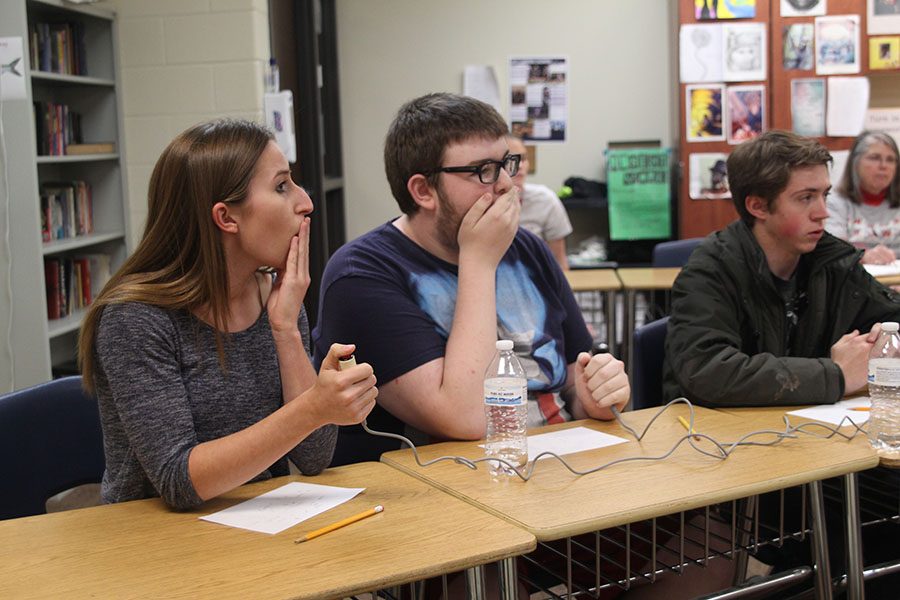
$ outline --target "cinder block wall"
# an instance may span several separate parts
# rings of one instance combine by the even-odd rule
[[[263,72],[269,57],[268,9],[266,0],[112,0],[107,3],[114,7],[119,17],[119,49],[125,133],[131,249],[141,237],[147,213],[146,198],[149,178],[154,164],[160,153],[172,138],[192,124],[215,117],[228,116],[262,120]]]

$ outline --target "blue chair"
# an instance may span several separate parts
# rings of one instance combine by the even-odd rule
[[[662,372],[665,353],[665,341],[669,319],[668,316],[639,327],[635,330],[633,340],[634,347],[633,358],[633,364],[631,368],[632,407],[634,410],[662,405],[663,400],[662,387]]]
[[[689,238],[660,243],[655,246],[652,253],[652,266],[660,268],[667,267],[683,267],[687,262],[694,249],[702,242],[704,238]]]
[[[45,500],[61,492],[82,484],[101,482],[105,466],[102,435],[97,400],[83,392],[81,376],[70,376],[0,396],[0,519],[45,514]]]

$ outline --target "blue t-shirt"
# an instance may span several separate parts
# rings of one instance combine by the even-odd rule
[[[434,359],[443,357],[453,318],[458,284],[458,267],[434,256],[404,235],[390,222],[346,244],[329,260],[322,279],[319,318],[313,336],[317,365],[333,342],[357,344],[356,359],[371,364],[381,385]],[[571,419],[558,393],[566,383],[567,367],[581,351],[590,350],[592,340],[564,275],[543,241],[521,228],[497,268],[497,339],[511,339],[529,378],[529,427]],[[367,420],[372,428],[402,433],[404,425],[378,405]],[[376,459],[380,452],[351,452],[353,460]],[[342,438],[338,443],[338,461],[348,453]],[[357,438],[353,445],[377,446],[376,441]],[[350,432],[344,428],[341,438]]]

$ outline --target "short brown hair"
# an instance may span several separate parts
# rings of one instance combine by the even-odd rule
[[[748,196],[757,196],[766,200],[768,209],[772,211],[772,203],[787,186],[792,172],[799,167],[822,165],[828,165],[833,159],[826,148],[815,139],[804,137],[788,131],[772,130],[739,145],[732,151],[727,160],[728,179],[734,205],[742,220],[749,225],[753,225],[755,218],[747,211],[745,201]]]
[[[496,110],[486,103],[470,97],[447,93],[432,93],[409,101],[400,108],[388,131],[384,146],[385,172],[394,197],[403,213],[414,214],[418,208],[407,188],[408,181],[414,174],[430,174],[441,165],[447,145],[473,138],[498,139],[506,135],[508,130],[506,123]],[[436,187],[438,174],[432,174],[430,181]]]
[[[878,143],[884,144],[893,152],[895,159],[900,159],[900,154],[896,143],[892,136],[884,132],[878,131],[863,131],[855,140],[850,150],[843,174],[839,182],[835,187],[835,191],[853,203],[860,204],[862,200],[862,195],[859,177],[859,162],[873,144]],[[888,187],[886,197],[891,208],[900,208],[900,164],[895,170],[894,176]]]

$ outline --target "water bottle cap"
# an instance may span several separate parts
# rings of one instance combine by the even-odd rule
[[[276,65],[276,60],[274,57],[270,57],[269,61],[269,65],[272,66]]]
[[[900,325],[896,322],[882,322],[882,331],[895,332],[900,330]]]
[[[514,345],[512,340],[498,340],[496,343],[496,349],[499,351],[507,351],[512,350]]]

